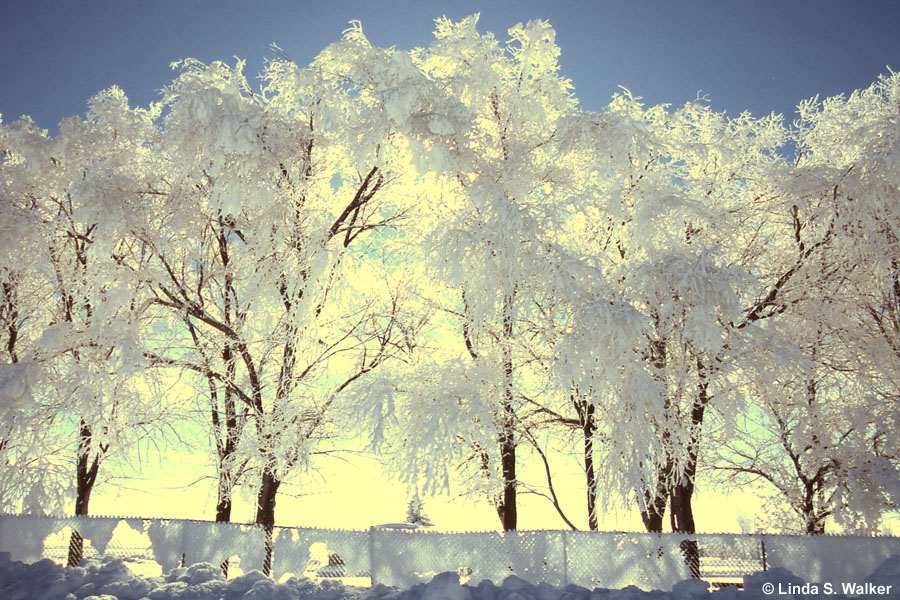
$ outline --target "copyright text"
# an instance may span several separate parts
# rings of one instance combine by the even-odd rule
[[[762,586],[762,591],[767,595],[816,595],[820,594],[828,595],[839,594],[859,596],[866,595],[886,595],[891,593],[893,585],[877,585],[870,583],[851,583],[847,582],[836,584],[829,582],[818,584],[812,583],[794,584],[779,582],[775,584],[766,582]]]

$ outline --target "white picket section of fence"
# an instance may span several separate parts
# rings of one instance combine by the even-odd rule
[[[376,582],[394,586],[408,586],[431,579],[437,572],[458,571],[462,580],[477,583],[485,578],[499,583],[511,574],[534,584],[543,582],[556,586],[575,584],[588,588],[621,588],[632,584],[644,589],[669,590],[674,583],[692,577],[682,549],[687,539],[699,546],[701,576],[705,579],[723,581],[767,569],[786,568],[809,582],[861,581],[889,556],[900,555],[900,537],[743,535],[737,534],[654,534],[634,532],[546,531],[474,532],[446,532],[380,527],[360,531],[295,527],[275,527],[273,577],[288,575]],[[255,525],[169,519],[147,519],[124,517],[64,517],[0,514],[0,552],[10,552],[12,559],[30,563],[46,557],[65,562],[68,535],[74,528],[85,540],[85,558],[102,554],[156,562],[163,573],[175,567],[205,562],[217,565],[228,559],[244,572],[261,568],[265,552],[265,532]]]

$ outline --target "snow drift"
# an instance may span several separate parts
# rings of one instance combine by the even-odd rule
[[[458,574],[447,572],[437,575],[428,582],[401,589],[377,584],[370,588],[354,588],[332,581],[316,583],[308,579],[291,577],[280,583],[266,577],[260,571],[252,571],[226,582],[217,566],[205,563],[171,569],[165,576],[144,578],[134,575],[121,559],[86,560],[84,566],[64,567],[48,559],[29,564],[11,560],[9,553],[0,553],[0,597],[4,600],[359,600],[634,600],[639,598],[681,600],[708,597],[707,583],[701,580],[685,580],[674,585],[671,592],[641,590],[633,585],[617,590],[598,588],[591,590],[574,584],[558,587],[543,583],[534,585],[512,575],[498,585],[488,579],[474,585],[461,584]],[[731,587],[714,593],[718,598],[752,600],[774,597],[783,598],[847,597],[840,586],[830,593],[821,583],[806,582],[786,569],[774,569],[744,577],[744,591]],[[883,563],[868,577],[861,581],[845,583],[864,586],[868,593],[883,598],[900,598],[900,556],[893,556]]]

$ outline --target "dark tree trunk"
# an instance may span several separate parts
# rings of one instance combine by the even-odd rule
[[[75,516],[88,516],[90,497],[95,483],[99,468],[100,453],[93,454],[92,461],[92,430],[82,419],[77,453],[76,474],[76,491]],[[78,566],[83,556],[83,540],[78,531],[73,529],[70,539],[69,552],[67,562],[67,566]],[[103,452],[103,446],[99,449]]]
[[[673,467],[672,459],[667,450],[667,456],[665,464],[658,465],[655,489],[651,490],[648,485],[641,490],[642,500],[639,506],[642,521],[647,531],[657,533],[662,532],[663,522],[670,489],[669,489]],[[649,344],[650,350],[650,362],[655,372],[654,376],[661,384],[665,382],[665,369],[667,362],[666,339],[651,340]],[[670,437],[668,430],[662,430],[662,440],[665,448]],[[670,406],[670,401],[667,395],[664,399],[664,411],[668,413]],[[657,317],[656,322],[658,328],[659,322]]]
[[[796,458],[794,462],[799,477],[804,484],[804,496],[803,515],[805,523],[805,532],[809,535],[817,535],[824,534],[825,528],[824,518],[817,518],[816,513],[816,496],[822,497],[823,489],[823,478],[830,468],[826,467],[820,468],[816,474],[811,477],[803,473],[801,467],[802,463]],[[808,407],[812,410],[817,401],[818,387],[815,378],[810,378],[806,385]],[[813,433],[811,441],[813,448],[818,448],[822,445],[817,435]],[[817,352],[817,347],[813,346],[811,356],[815,359]]]
[[[209,378],[212,407],[212,423],[216,438],[218,466],[218,484],[215,520],[219,522],[231,522],[232,498],[235,482],[241,473],[235,473],[235,466],[232,460],[242,433],[243,421],[238,418],[237,409],[231,389],[226,387],[223,400],[224,418],[224,428],[223,430],[219,411],[218,394],[215,382]],[[236,367],[231,346],[226,344],[222,354],[226,375],[229,381],[233,381]],[[220,566],[223,576],[227,578],[229,565],[228,558]],[[231,303],[226,302],[226,321],[230,322],[227,311]]]
[[[709,401],[707,375],[705,365],[698,358],[697,365],[699,381],[697,396],[693,404],[691,414],[691,425],[692,429],[691,444],[688,449],[687,462],[682,479],[671,488],[671,525],[674,532],[694,534],[696,530],[692,506],[692,500],[699,457],[701,436],[705,409]],[[699,548],[696,540],[684,540],[680,546],[693,578],[700,578],[700,563]]]
[[[516,439],[515,435],[516,417],[513,402],[513,365],[510,348],[510,344],[513,337],[513,319],[511,315],[512,303],[516,291],[506,298],[504,305],[504,338],[503,359],[504,389],[499,418],[499,447],[501,459],[501,472],[503,486],[502,499],[498,506],[498,513],[504,530],[517,530],[516,479]]]
[[[643,505],[639,506],[642,521],[647,532],[660,533],[663,528],[663,523],[668,497],[668,490],[666,484],[666,475],[661,472],[655,491],[651,492],[648,488],[643,491]]]
[[[217,499],[215,517],[215,522],[230,522],[232,506],[232,499],[234,484],[234,478],[233,467],[230,463],[230,459],[234,452],[234,440],[229,438],[219,452],[218,461],[218,480]]]
[[[67,566],[77,566],[80,562],[83,556],[83,540],[78,531],[73,529],[71,533],[67,562]]]
[[[232,501],[231,494],[225,494],[220,490],[216,507],[215,522],[230,522],[232,506]]]
[[[689,481],[685,481],[682,483],[674,486],[670,495],[670,522],[673,532],[686,533],[695,533],[695,523],[692,510],[692,505],[693,483]]]
[[[595,531],[598,529],[597,505],[597,487],[596,476],[593,461],[593,440],[586,435],[585,440],[585,466],[587,493],[587,501],[588,521],[589,529]]]
[[[220,478],[215,517],[216,522],[230,522],[232,506],[232,501],[230,481],[223,482],[221,472]],[[220,565],[223,577],[228,578],[229,559],[225,559]],[[223,488],[223,483],[227,485],[227,488]]]
[[[808,535],[820,535],[825,533],[825,526],[824,519],[816,517],[816,509],[815,496],[817,492],[814,480],[805,481],[805,486],[803,512],[803,516],[805,523],[805,533]]]
[[[671,509],[670,513],[672,532],[696,534],[695,525],[691,503],[694,486],[692,480],[685,480],[684,482],[674,486],[671,492],[670,499]],[[681,542],[680,548],[690,572],[693,578],[700,578],[700,553],[697,541],[688,539]]]
[[[515,437],[511,417],[512,407],[506,403],[503,408],[505,415],[504,423],[502,424],[499,440],[503,486],[502,499],[498,506],[498,513],[504,530],[517,530],[516,481],[516,450]]]
[[[273,536],[275,520],[275,508],[277,492],[281,482],[276,475],[267,467],[263,472],[257,503],[256,523],[264,528],[266,535],[266,549],[262,571],[266,576],[271,576],[274,541]]]
[[[224,392],[225,427],[224,431],[221,435],[216,412],[212,415],[216,433],[225,439],[218,442],[219,448],[219,484],[216,513],[216,521],[230,522],[233,489],[236,479],[232,458],[236,451],[243,429],[243,423],[239,420],[233,394],[231,389],[226,388]],[[231,345],[226,345],[223,350],[222,357],[225,364],[226,376],[233,381],[236,367]],[[217,400],[216,394],[212,399]]]
[[[807,520],[806,527],[806,535],[821,535],[825,533],[825,527],[824,522],[820,520],[815,518],[814,516],[810,516]]]
[[[234,471],[235,467],[231,460],[236,451],[237,445],[242,434],[243,422],[238,418],[237,409],[231,389],[226,388],[224,395],[225,425],[224,440],[217,440],[219,451],[219,483],[216,510],[216,522],[231,522],[232,498],[235,482],[240,475]],[[222,356],[225,364],[226,374],[229,380],[233,380],[236,368],[235,362],[231,346],[226,344]],[[228,558],[219,565],[225,578],[228,574],[229,562]],[[217,437],[222,435],[218,427],[216,410],[214,407],[213,420]],[[217,398],[214,392],[213,398],[216,403]]]
[[[588,400],[582,400],[577,408],[582,425],[584,448],[584,466],[586,481],[588,521],[589,529],[595,532],[598,528],[597,503],[597,485],[594,458],[593,437],[596,430],[595,405]]]
[[[681,524],[677,530],[673,524],[673,530],[694,533],[694,520],[691,505],[699,459],[703,422],[706,408],[710,400],[708,392],[708,383],[706,369],[702,362],[698,359],[697,364],[699,380],[697,397],[694,401],[691,412],[691,440],[687,455],[687,461],[681,483],[673,487],[673,506],[676,501],[679,506],[678,512],[673,511],[673,523]]]

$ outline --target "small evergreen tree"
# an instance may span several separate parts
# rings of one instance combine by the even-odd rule
[[[434,525],[423,511],[423,502],[416,493],[409,501],[407,511],[406,522],[408,523],[426,527],[430,527]]]

